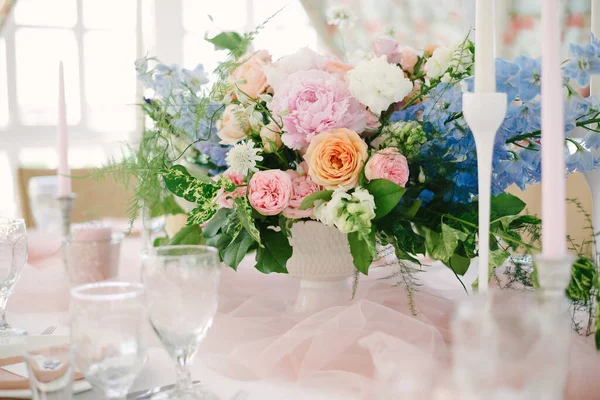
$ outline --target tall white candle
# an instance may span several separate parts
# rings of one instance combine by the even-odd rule
[[[542,248],[544,256],[551,258],[565,257],[566,252],[566,199],[565,188],[566,180],[564,151],[565,151],[563,104],[563,93],[560,56],[561,36],[559,14],[559,0],[544,0],[542,10],[542,80],[541,84],[542,108],[542,136],[541,140],[542,150]]]
[[[496,91],[495,69],[494,50],[495,43],[494,36],[494,0],[476,0],[475,42],[475,61],[474,84],[476,93],[490,93]]]
[[[600,0],[592,0],[591,5],[591,33],[595,35],[598,38],[600,38]],[[590,95],[596,96],[600,96],[600,74],[592,74],[591,77],[590,91]]]
[[[139,141],[142,137],[144,129],[145,119],[143,111],[140,105],[144,102],[144,89],[140,81],[136,81],[136,94],[135,98],[136,106],[136,110],[135,114],[136,120],[134,141]],[[136,0],[136,59],[138,59],[146,56],[144,45],[143,34],[142,0]]]
[[[57,171],[58,189],[57,197],[68,197],[71,193],[71,184],[70,171],[68,163],[68,134],[66,112],[65,90],[64,83],[64,72],[62,60],[59,64],[58,95],[58,119],[57,124],[58,146],[58,167]]]

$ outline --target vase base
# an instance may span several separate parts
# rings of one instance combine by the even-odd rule
[[[301,279],[299,291],[293,308],[295,312],[303,313],[320,311],[326,308],[343,305],[347,305],[351,300],[352,295],[351,290],[351,277],[332,280],[317,280]]]

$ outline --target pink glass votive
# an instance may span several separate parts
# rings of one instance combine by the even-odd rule
[[[64,251],[64,257],[66,266],[72,285],[76,285],[113,279],[118,276],[118,271],[121,241],[122,242],[123,234],[117,233],[113,233],[111,228],[98,221],[91,221],[81,224],[73,224],[72,229],[71,238],[69,242],[65,244]]]

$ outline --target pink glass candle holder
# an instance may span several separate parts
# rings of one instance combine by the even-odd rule
[[[92,222],[73,226],[71,238],[64,246],[64,257],[67,270],[72,285],[77,285],[114,279],[118,276],[120,249],[124,235],[120,233],[113,233],[109,227],[97,222]]]

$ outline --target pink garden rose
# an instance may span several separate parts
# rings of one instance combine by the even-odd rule
[[[248,194],[249,201],[253,208],[263,215],[269,216],[281,213],[289,204],[292,193],[292,179],[285,171],[278,170],[257,171],[252,177],[249,183]]]
[[[266,76],[264,70],[265,67],[271,64],[271,55],[264,49],[253,54],[238,66],[229,77],[229,81],[236,84],[238,88],[252,98],[256,98],[267,90],[268,85]]]
[[[364,107],[351,95],[345,82],[336,75],[318,70],[310,70],[306,71],[299,71],[291,74],[281,88],[275,92],[270,107],[277,114],[283,115],[283,122],[287,132],[282,137],[283,143],[288,147],[299,150],[305,149],[316,134],[338,128],[346,128],[359,133],[365,129],[366,119]]]
[[[372,49],[377,57],[384,55],[386,56],[389,63],[400,64],[403,70],[412,73],[418,60],[418,57],[415,50],[407,46],[403,48],[398,41],[389,37],[381,37],[372,43]]]
[[[233,208],[233,198],[241,196],[245,196],[247,191],[247,186],[240,186],[244,184],[244,177],[243,175],[233,171],[227,171],[222,174],[228,177],[234,184],[239,186],[234,191],[230,192],[226,192],[222,189],[218,190],[216,202],[220,207],[227,208]]]
[[[298,219],[303,218],[308,218],[313,216],[313,208],[301,211],[300,206],[304,198],[322,189],[315,183],[311,179],[307,174],[308,167],[304,161],[302,170],[300,170],[302,174],[294,170],[289,170],[285,172],[292,178],[292,193],[288,207],[283,211],[283,215],[288,218]]]
[[[409,177],[409,169],[406,157],[400,153],[397,148],[385,148],[372,155],[366,164],[364,170],[365,176],[369,181],[375,179],[386,179],[392,181],[400,186],[405,187]]]

